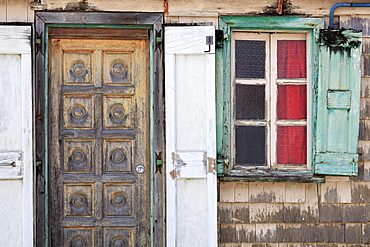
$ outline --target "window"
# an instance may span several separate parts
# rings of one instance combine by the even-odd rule
[[[234,32],[232,49],[234,53],[233,60],[233,98],[233,129],[234,141],[233,150],[234,164],[253,168],[257,166],[262,168],[291,167],[307,167],[307,146],[309,142],[307,132],[307,116],[309,112],[307,108],[307,73],[307,39],[308,33],[284,33],[244,32]]]
[[[236,177],[278,179],[284,178],[320,181],[314,174],[346,175],[356,175],[358,158],[356,153],[358,136],[360,75],[359,71],[360,33],[352,30],[323,30],[323,18],[275,17],[239,17],[226,16],[220,18],[220,27],[224,33],[223,43],[219,42],[219,48],[216,52],[217,110],[217,132],[218,174],[225,178]]]

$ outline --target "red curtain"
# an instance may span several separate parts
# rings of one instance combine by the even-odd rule
[[[277,130],[278,135],[277,136],[277,164],[293,164],[297,165],[302,164],[306,164],[307,154],[306,149],[307,151],[307,141],[306,143],[307,135],[307,126],[279,126]]]
[[[306,139],[307,133],[307,128],[304,126],[279,126],[277,132],[277,160],[278,164],[306,164],[306,155],[307,143]],[[278,69],[278,79],[306,78],[306,40],[279,40],[278,43],[277,59]],[[278,85],[277,108],[277,118],[280,120],[307,119],[307,110],[306,85]]]
[[[288,79],[297,78],[306,78],[306,40],[278,40],[277,45],[277,53],[278,79],[290,78]]]
[[[282,120],[287,119],[285,120],[300,119],[307,119],[307,103],[306,85],[277,85],[277,119]]]

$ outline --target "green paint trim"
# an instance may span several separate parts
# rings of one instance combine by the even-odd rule
[[[220,178],[220,182],[274,182],[295,183],[325,183],[325,179],[324,177],[304,176],[294,176],[294,173],[289,176],[263,177],[259,176],[253,177],[249,177],[227,176]]]
[[[247,29],[250,30],[255,30],[259,29],[264,30],[298,30],[311,30],[317,27],[323,28],[323,18],[315,18],[293,17],[263,17],[241,16],[224,16],[219,18],[231,29],[243,30]]]
[[[217,170],[218,176],[224,176],[224,174],[236,174],[235,170],[232,170],[230,166],[224,165],[229,162],[222,162],[227,160],[232,163],[233,159],[231,150],[232,148],[231,138],[232,126],[232,104],[231,100],[232,84],[231,82],[232,66],[231,56],[232,52],[232,35],[234,30],[252,30],[273,31],[277,30],[296,31],[302,31],[309,32],[311,36],[311,62],[312,114],[312,125],[311,130],[312,134],[311,169],[309,177],[312,177],[313,164],[315,151],[315,142],[316,138],[314,135],[317,123],[315,120],[317,115],[317,95],[318,73],[319,35],[320,29],[324,28],[324,18],[286,17],[264,17],[242,16],[222,16],[219,20],[220,29],[224,31],[224,39],[222,48],[216,50],[216,94],[217,98],[216,102],[217,110],[217,145],[218,161]],[[242,174],[251,174],[247,171],[243,171]],[[277,174],[285,172],[278,170]],[[259,179],[254,178],[254,182]]]
[[[48,32],[49,30],[47,26],[45,26],[44,43],[45,47],[44,66],[44,146],[45,150],[44,161],[44,184],[45,182],[44,191],[44,209],[45,207],[44,214],[44,246],[49,246],[49,223],[48,212],[49,208],[48,207],[49,199],[48,195],[49,175],[49,146],[49,133],[48,135],[49,127],[49,100],[48,102],[49,97],[49,93],[48,66],[48,55],[49,57],[48,48]]]
[[[139,25],[141,24],[133,25],[114,25],[116,24],[111,25],[107,24],[108,25],[96,24],[48,24],[48,27],[65,27],[84,28],[118,28],[127,29],[131,28],[140,29],[149,29],[153,28],[153,25]]]
[[[229,163],[231,156],[231,150],[230,137],[232,113],[231,108],[231,103],[230,99],[231,95],[231,83],[230,85],[231,77],[231,42],[230,40],[231,34],[229,26],[220,18],[220,27],[224,32],[224,37],[228,37],[229,40],[225,39],[222,48],[216,51],[216,88],[216,94],[217,98],[216,102],[217,124],[216,128],[217,138],[217,153],[219,161],[218,160],[217,169],[218,175],[221,176],[229,172],[230,167],[226,166],[225,164]]]

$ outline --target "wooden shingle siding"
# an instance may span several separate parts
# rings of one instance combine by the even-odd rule
[[[6,22],[7,11],[6,4],[6,0],[0,0],[0,22]]]
[[[342,16],[341,19],[340,28],[351,29],[358,30],[362,30],[362,33],[364,37],[370,37],[370,17],[368,16]]]
[[[359,131],[359,138],[360,140],[364,140],[369,141],[370,139],[370,121],[368,120],[360,120]]]
[[[365,37],[367,36],[363,37],[362,42],[362,55],[370,55],[370,37]]]
[[[362,72],[362,77],[370,77],[370,55],[363,55],[362,58],[362,62],[361,66]]]
[[[269,199],[265,198],[259,202],[238,203],[226,202],[219,202],[219,222],[226,221],[221,224],[220,233],[220,237],[221,243],[245,242],[266,243],[287,243],[291,242],[314,243],[363,243],[365,236],[362,232],[368,228],[362,228],[369,220],[370,215],[369,194],[370,192],[368,183],[362,182],[350,182],[339,179],[339,181],[333,181],[322,184],[312,184],[304,185],[305,189],[303,193],[307,196],[305,200],[297,203],[271,203]],[[249,190],[254,187],[254,183],[245,183],[244,186]],[[263,192],[254,194],[262,198]],[[289,187],[286,192],[292,192]],[[270,192],[274,194],[275,189]],[[261,183],[262,186],[268,183]],[[294,186],[301,184],[292,184]],[[246,218],[249,214],[249,220]],[[353,232],[359,229],[356,233]]]

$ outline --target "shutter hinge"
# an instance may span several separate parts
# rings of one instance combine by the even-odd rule
[[[156,159],[156,168],[155,173],[156,173],[160,172],[158,173],[162,174],[163,161],[162,156],[162,152],[158,152],[160,153],[155,153]]]
[[[225,40],[228,41],[225,38],[223,30],[220,30],[216,29],[215,32],[215,37],[216,49],[224,47],[223,46],[223,44]]]
[[[163,43],[162,30],[155,30],[155,50],[157,50],[159,48],[161,51],[162,43]]]
[[[163,38],[161,37],[156,37],[156,42],[163,42]]]
[[[43,36],[43,32],[40,33],[42,34],[38,34],[36,31],[35,36],[35,42],[36,54],[40,52],[41,52],[42,55],[44,55],[44,43],[42,38]]]
[[[224,176],[229,167],[229,159],[225,157],[222,155],[218,155],[217,162],[217,175],[220,176]]]

